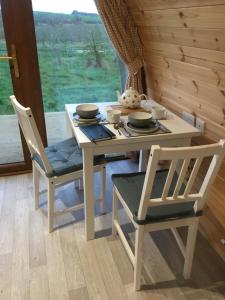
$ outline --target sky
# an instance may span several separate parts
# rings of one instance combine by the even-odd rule
[[[94,0],[32,0],[33,10],[36,11],[54,12],[57,13],[69,13],[69,14],[74,10],[81,11],[79,12],[84,12],[97,13],[97,10],[95,5]]]

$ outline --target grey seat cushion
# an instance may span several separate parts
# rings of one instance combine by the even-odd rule
[[[82,152],[78,145],[78,144],[75,138],[71,138],[50,146],[44,149],[47,156],[52,169],[51,173],[45,174],[49,177],[63,175],[75,171],[82,170],[83,168],[82,156]],[[94,165],[105,163],[105,155],[99,155],[94,157]],[[40,165],[43,170],[45,170],[41,159],[38,154],[34,154],[32,158]]]
[[[133,215],[134,220],[139,224],[143,224],[160,221],[172,219],[179,218],[186,216],[194,216],[195,214],[193,207],[194,202],[190,202],[158,206],[154,206],[148,209],[146,219],[144,220],[138,220],[137,217],[141,196],[145,177],[145,173],[131,173],[127,174],[112,174],[112,180],[114,184],[123,198]],[[151,195],[151,198],[160,198],[163,190],[168,172],[168,170],[161,170],[156,172],[156,174]],[[177,176],[175,174],[169,191],[167,196],[172,196],[174,190],[176,185],[177,180]],[[180,190],[180,194],[184,193],[185,185],[183,184]]]

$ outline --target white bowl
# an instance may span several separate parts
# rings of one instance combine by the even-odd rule
[[[140,128],[148,127],[150,122],[152,118],[152,115],[150,113],[144,112],[133,112],[128,115],[128,119],[129,123],[135,127]]]
[[[80,117],[85,118],[93,118],[98,114],[99,110],[98,106],[94,104],[81,104],[76,106],[76,112]]]

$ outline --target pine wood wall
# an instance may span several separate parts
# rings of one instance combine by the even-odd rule
[[[127,0],[128,7],[138,28],[144,51],[144,58],[146,66],[148,93],[156,100],[178,114],[184,111],[190,112],[204,120],[206,124],[205,137],[214,140],[225,137],[225,0]],[[202,223],[205,233],[220,253],[225,257],[225,247],[221,244],[220,239],[225,237],[225,163],[224,163],[209,196],[208,205]],[[204,143],[205,139],[198,139],[197,143]]]

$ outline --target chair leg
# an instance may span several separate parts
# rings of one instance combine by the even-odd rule
[[[135,253],[134,272],[134,288],[136,291],[140,290],[141,286],[141,277],[142,265],[143,253],[144,235],[144,226],[139,226],[136,231],[135,236]]]
[[[184,265],[183,275],[185,279],[189,279],[190,277],[192,266],[193,259],[196,241],[198,226],[199,220],[197,219],[195,220],[194,220],[193,224],[190,225],[188,229],[187,243],[186,248],[185,262]]]
[[[74,185],[75,189],[78,189],[78,180],[77,178],[74,182]]]
[[[78,188],[80,191],[83,190],[83,178],[79,178],[78,180],[79,186],[78,184]]]
[[[35,210],[37,210],[39,206],[39,190],[40,178],[40,174],[38,170],[35,165],[35,163],[33,163],[33,188],[34,196],[35,206]]]
[[[55,194],[55,186],[54,182],[48,181],[48,225],[49,233],[53,231],[54,215],[54,210]]]
[[[112,211],[112,234],[114,237],[117,233],[117,232],[116,228],[114,224],[114,220],[118,220],[118,197],[116,193],[115,188],[113,188],[113,196]]]
[[[105,213],[106,209],[106,167],[104,167],[106,166],[102,167],[101,172],[100,170],[101,174],[101,202],[101,209],[102,213]]]

